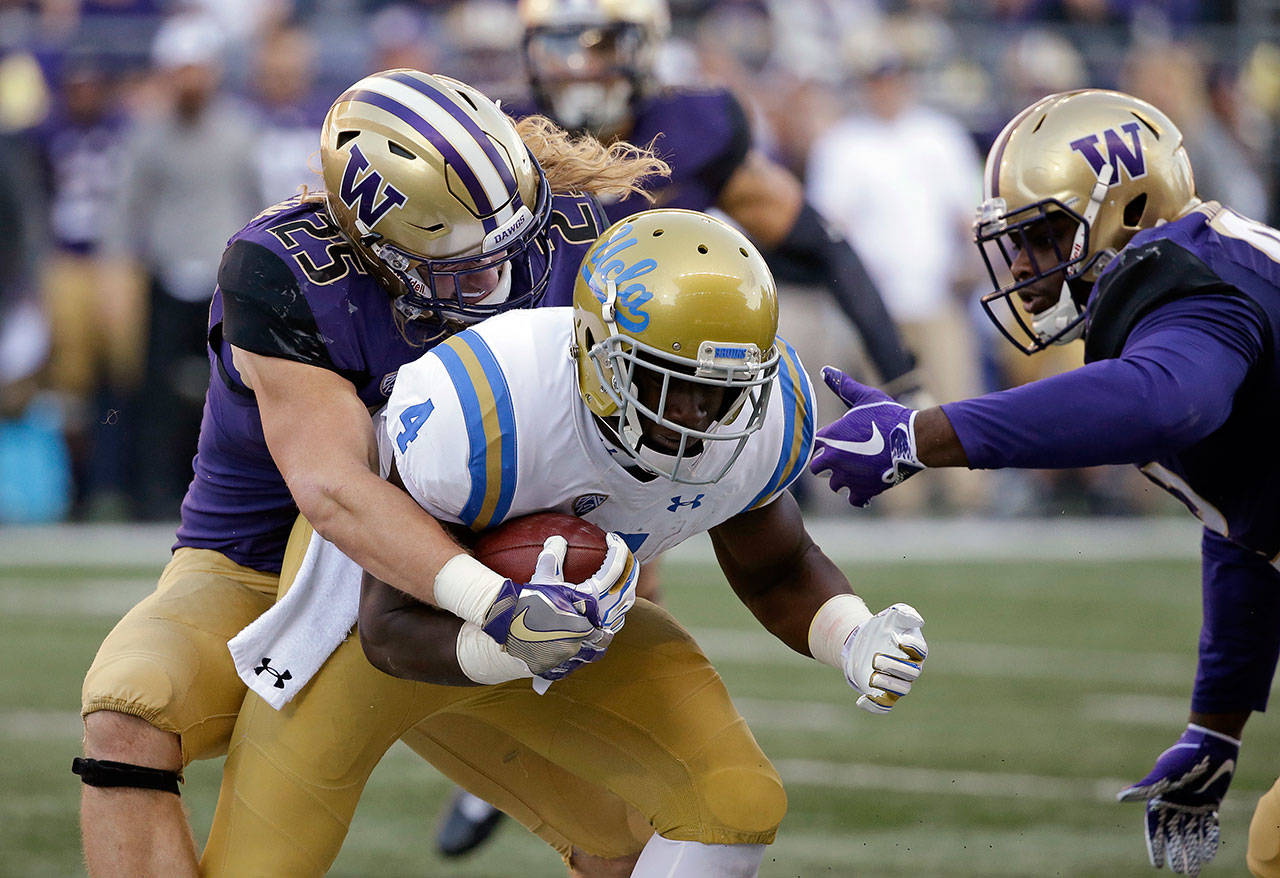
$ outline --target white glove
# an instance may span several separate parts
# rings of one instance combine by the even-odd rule
[[[897,603],[881,611],[853,630],[846,640],[841,652],[842,667],[847,681],[861,695],[856,704],[870,713],[881,714],[889,712],[899,698],[909,693],[913,683],[920,675],[928,650],[921,630],[924,620],[914,608],[904,603]]]

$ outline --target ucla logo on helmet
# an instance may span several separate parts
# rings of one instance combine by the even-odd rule
[[[572,503],[572,509],[575,516],[582,517],[599,507],[609,499],[608,494],[594,493],[589,493],[576,497]]]
[[[638,243],[632,232],[632,225],[628,223],[619,227],[611,238],[595,247],[581,266],[581,275],[600,302],[606,301],[605,284],[612,278],[616,288],[615,319],[623,327],[633,332],[643,331],[648,325],[651,318],[644,306],[654,297],[644,284],[635,280],[657,269],[656,260],[648,258],[630,264],[619,254]]]
[[[345,206],[355,211],[357,218],[365,227],[372,228],[391,208],[403,206],[408,198],[391,184],[385,183],[380,173],[373,171],[361,176],[371,165],[357,145],[353,144],[339,188],[339,196]]]
[[[1131,180],[1145,176],[1147,172],[1140,135],[1141,124],[1135,120],[1120,126],[1119,130],[1108,128],[1100,134],[1094,133],[1070,142],[1070,148],[1079,153],[1087,160],[1095,173],[1100,175],[1104,167],[1109,164],[1113,167],[1112,184],[1119,182],[1122,166]],[[1127,134],[1128,143],[1124,142]]]

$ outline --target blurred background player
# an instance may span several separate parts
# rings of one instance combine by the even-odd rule
[[[1265,710],[1280,648],[1280,479],[1274,452],[1280,417],[1280,232],[1217,203],[1200,201],[1180,131],[1161,110],[1119,91],[1081,90],[1046,97],[1014,116],[989,153],[976,237],[995,287],[981,301],[1000,331],[1027,354],[1083,336],[1086,366],[1014,389],[915,412],[831,368],[826,382],[851,409],[819,433],[812,471],[831,471],[831,485],[857,506],[926,467],[1068,467],[1129,462],[1184,503],[1205,524],[1202,544],[1204,617],[1188,727],[1145,778],[1119,792],[1121,800],[1146,802],[1145,833],[1151,864],[1194,876],[1218,852],[1218,807],[1232,780],[1244,726],[1251,712]],[[1246,856],[1255,875],[1280,876],[1280,790],[1279,783],[1258,804]]]
[[[662,169],[648,154],[581,141],[572,144],[546,120],[526,120],[519,129],[486,97],[460,82],[411,71],[388,71],[360,79],[332,105],[320,138],[325,190],[274,205],[235,234],[222,256],[205,331],[210,375],[194,475],[185,498],[174,553],[155,590],[123,617],[101,645],[83,683],[84,757],[73,765],[83,781],[81,819],[86,860],[93,875],[195,875],[196,846],[178,797],[178,780],[187,762],[223,754],[245,691],[227,651],[227,640],[274,603],[290,529],[299,513],[365,567],[409,594],[431,601],[437,571],[461,550],[419,506],[369,468],[377,456],[369,411],[385,404],[399,367],[462,326],[507,309],[534,306],[553,285],[573,283],[580,255],[595,237],[598,217],[591,194],[553,194],[533,148],[553,171],[557,190],[588,184],[626,189],[639,177]],[[573,216],[580,240],[556,214]]]

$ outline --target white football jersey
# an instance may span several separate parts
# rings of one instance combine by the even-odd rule
[[[507,312],[456,335],[399,371],[385,414],[382,450],[393,454],[398,472],[411,495],[433,516],[481,531],[530,512],[555,511],[577,515],[608,531],[619,532],[642,563],[695,534],[706,531],[737,514],[770,503],[803,471],[812,450],[815,424],[814,390],[793,348],[779,338],[780,362],[761,429],[752,435],[728,472],[715,484],[685,485],[659,476],[643,481],[623,467],[630,460],[606,443],[579,393],[575,362],[569,351],[574,340],[571,307]],[[738,442],[707,442],[694,471],[722,466]]]

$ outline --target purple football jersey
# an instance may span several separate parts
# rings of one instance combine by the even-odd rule
[[[252,569],[278,573],[297,507],[267,448],[256,400],[242,382],[232,362],[231,345],[330,369],[351,381],[371,413],[385,404],[400,366],[423,355],[435,341],[412,343],[397,326],[390,295],[362,266],[321,203],[294,198],[266,210],[230,239],[210,308],[209,351],[211,370],[192,482],[185,497],[176,546],[213,549]],[[602,230],[603,217],[594,198],[584,195],[554,195],[551,222],[551,275],[546,300],[570,300],[577,268],[587,248]]]

